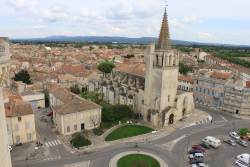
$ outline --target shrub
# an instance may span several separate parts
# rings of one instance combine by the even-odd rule
[[[94,129],[93,131],[95,135],[100,136],[104,133],[104,132],[101,127]]]
[[[38,110],[39,109],[42,107],[38,106]]]

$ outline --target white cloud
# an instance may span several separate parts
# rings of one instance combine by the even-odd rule
[[[194,15],[193,15],[189,17],[188,16],[184,16],[182,20],[182,22],[188,24],[201,23],[204,21],[202,20],[197,20],[197,17]]]
[[[23,13],[27,13],[38,14],[38,2],[35,0],[8,0],[8,4],[12,6],[17,10],[22,12]]]
[[[97,35],[97,33],[92,31],[89,33],[92,35]]]
[[[211,40],[212,36],[212,35],[206,32],[197,32],[199,38],[205,39],[206,38],[210,38]]]
[[[42,15],[42,17],[45,21],[52,22],[64,21],[68,19],[68,14],[63,12],[58,13],[50,10],[43,10]]]
[[[128,0],[118,0],[118,2],[114,3],[115,4],[110,7],[110,8],[106,10],[106,16],[111,19],[128,19],[132,17],[133,8],[132,7],[127,1]]]
[[[55,33],[54,31],[54,35],[60,35],[69,36],[73,36],[77,34],[73,33],[72,33],[68,31],[62,31],[61,33],[56,31]]]
[[[44,29],[48,27],[45,25],[43,26],[34,26],[31,28],[36,29]]]
[[[86,8],[82,8],[80,12],[81,16],[84,17],[91,17],[91,18],[95,17],[99,17],[99,15],[97,11],[90,11]]]

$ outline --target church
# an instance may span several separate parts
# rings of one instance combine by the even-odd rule
[[[154,125],[159,125],[166,126],[186,117],[193,113],[195,104],[194,105],[193,92],[184,92],[177,90],[178,84],[179,54],[174,51],[171,47],[169,30],[167,13],[165,8],[161,29],[157,45],[153,42],[148,42],[146,48],[146,65],[145,70],[121,67],[114,68],[111,73],[101,80],[90,81],[89,86],[89,91],[104,93],[104,99],[112,105],[120,104],[133,105],[135,113],[142,115],[143,120],[149,122]]]

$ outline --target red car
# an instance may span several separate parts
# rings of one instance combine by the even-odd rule
[[[240,136],[242,139],[247,140],[248,140],[248,137],[246,136]],[[238,135],[240,134],[238,133],[237,133]]]
[[[199,145],[193,145],[192,148],[194,149],[203,150],[201,151],[205,152],[205,148]]]
[[[53,111],[49,111],[51,112],[47,113],[47,116],[52,116],[53,115]]]

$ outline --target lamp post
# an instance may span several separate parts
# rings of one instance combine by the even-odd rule
[[[188,152],[189,141],[190,135],[191,134],[186,134],[186,135],[188,138],[187,151]]]
[[[28,156],[26,156],[26,167],[28,167],[27,160],[28,160]]]

